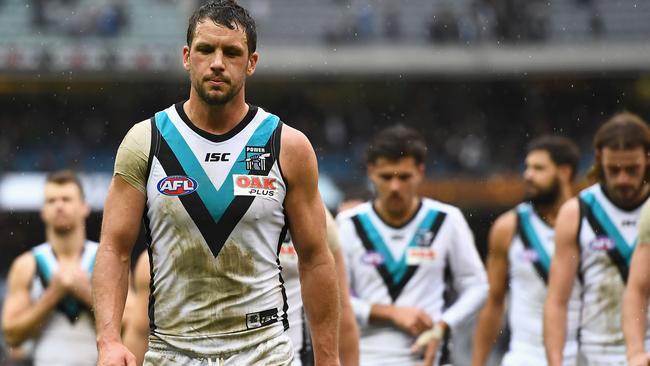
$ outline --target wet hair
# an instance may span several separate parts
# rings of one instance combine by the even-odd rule
[[[254,20],[246,9],[242,7],[234,0],[214,0],[206,3],[197,9],[190,17],[187,32],[187,44],[190,48],[195,34],[197,24],[209,19],[218,25],[224,26],[230,29],[235,29],[242,27],[246,35],[249,54],[255,53],[256,49],[257,38],[256,25]]]
[[[415,130],[402,125],[395,126],[381,130],[373,139],[369,145],[367,151],[367,163],[370,164],[376,163],[379,158],[383,158],[394,161],[407,157],[412,157],[418,165],[424,163],[427,152],[427,147],[420,133]]]
[[[563,165],[568,165],[571,169],[571,174],[570,179],[573,180],[577,172],[580,158],[580,154],[579,149],[573,141],[563,136],[547,135],[531,140],[527,146],[527,155],[534,151],[547,151],[554,164],[558,166]]]
[[[595,152],[594,162],[588,174],[590,178],[599,181],[604,181],[604,174],[601,160],[603,148],[609,148],[613,150],[628,150],[642,147],[647,155],[650,151],[650,128],[645,120],[633,113],[627,112],[621,112],[614,115],[599,128],[594,136],[593,145]],[[650,167],[646,167],[646,182],[650,177]]]
[[[74,171],[67,169],[52,172],[48,174],[46,179],[46,183],[50,183],[60,185],[68,184],[70,183],[75,185],[78,187],[82,200],[85,200],[85,195],[80,178]]]

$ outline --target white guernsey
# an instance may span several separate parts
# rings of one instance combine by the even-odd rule
[[[362,365],[414,365],[422,356],[410,350],[416,338],[388,323],[369,321],[372,304],[378,304],[420,308],[435,321],[442,320],[452,329],[477,311],[485,300],[487,288],[485,271],[475,248],[473,236],[462,214],[458,208],[430,199],[423,198],[414,216],[400,227],[394,227],[384,222],[369,202],[342,213],[337,218],[342,243],[346,256],[354,309],[361,328],[360,352]],[[454,287],[459,293],[458,301],[448,307],[443,298],[445,287],[445,273],[448,269],[452,277]]]

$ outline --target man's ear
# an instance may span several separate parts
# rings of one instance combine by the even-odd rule
[[[190,70],[190,60],[189,55],[190,57],[190,49],[187,45],[183,47],[183,61],[182,59],[184,69],[188,71]]]
[[[257,63],[259,58],[259,53],[255,52],[248,58],[248,62],[246,72],[247,76],[251,76],[255,73]]]

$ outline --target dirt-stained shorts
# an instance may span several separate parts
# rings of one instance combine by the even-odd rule
[[[184,353],[183,351],[171,348],[164,343],[150,339],[149,346],[144,358],[144,366],[174,366],[178,365],[189,366],[242,366],[246,365],[273,366],[280,366],[291,365],[293,358],[293,348],[288,336],[284,333],[279,336],[245,350],[239,353],[227,355],[196,355]]]

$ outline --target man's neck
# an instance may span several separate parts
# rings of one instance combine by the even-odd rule
[[[46,231],[47,242],[51,245],[54,252],[59,260],[76,260],[80,255],[86,240],[85,233],[85,227],[82,227],[71,230],[65,233],[58,233],[49,227]]]
[[[553,203],[545,205],[536,205],[534,208],[539,217],[549,225],[553,227],[555,223],[559,210],[564,203],[572,197],[572,190],[570,186],[561,187],[561,191],[557,199]]]
[[[420,197],[414,197],[412,201],[407,210],[405,210],[402,212],[392,212],[386,208],[386,204],[379,200],[376,200],[374,204],[378,214],[379,214],[383,221],[392,226],[397,227],[403,226],[406,223],[414,216],[420,206]]]
[[[616,206],[624,210],[630,210],[635,209],[642,205],[645,200],[647,199],[650,194],[650,184],[644,184],[642,188],[638,194],[635,198],[625,202],[620,202],[619,200],[615,200],[615,196],[610,193],[606,184],[602,184],[602,189],[609,201],[610,201]]]
[[[243,120],[249,110],[249,106],[245,102],[242,93],[225,104],[213,106],[205,103],[192,91],[189,100],[183,104],[183,108],[187,116],[194,125],[200,129],[213,134],[220,135],[227,133]]]

